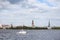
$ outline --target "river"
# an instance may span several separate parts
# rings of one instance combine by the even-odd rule
[[[17,32],[21,31],[19,30],[9,30],[5,29],[4,31],[4,29],[0,29],[0,40],[60,40],[60,30],[24,30],[28,33],[24,34],[18,34]]]

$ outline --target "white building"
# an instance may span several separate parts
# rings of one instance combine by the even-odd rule
[[[2,25],[0,23],[0,28],[2,28]]]
[[[2,28],[6,29],[4,28],[10,28],[12,26],[10,25],[2,25]]]

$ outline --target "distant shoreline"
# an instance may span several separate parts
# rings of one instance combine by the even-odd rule
[[[23,26],[25,27],[16,27],[4,28],[7,29],[25,29],[28,30],[26,29],[31,30],[44,30],[42,29],[47,30],[49,28],[47,27],[29,27]],[[51,27],[51,29],[60,29],[60,27]],[[0,29],[4,29],[2,28],[0,28]]]

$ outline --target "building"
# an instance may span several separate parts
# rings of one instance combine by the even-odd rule
[[[2,25],[0,23],[0,28],[2,28]]]
[[[12,25],[4,25],[6,24],[2,25],[2,27],[3,29],[8,28],[12,27],[10,26]]]
[[[34,20],[32,20],[32,27],[34,27]]]

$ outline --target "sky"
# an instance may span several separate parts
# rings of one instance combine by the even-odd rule
[[[9,24],[18,25],[22,25],[31,26],[32,19],[33,21],[34,19],[35,26],[47,26],[50,19],[51,26],[60,26],[60,0],[0,0],[0,24]]]

